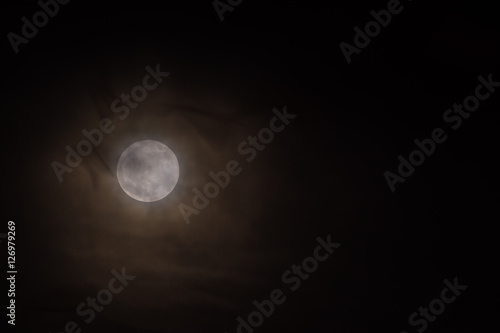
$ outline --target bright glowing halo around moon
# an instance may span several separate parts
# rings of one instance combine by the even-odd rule
[[[142,140],[134,143],[124,150],[120,157],[117,167],[117,175],[118,181],[122,189],[132,198],[142,202],[152,202],[160,200],[167,196],[174,188],[178,182],[179,174],[179,165],[176,156],[169,147],[157,141],[149,140]]]

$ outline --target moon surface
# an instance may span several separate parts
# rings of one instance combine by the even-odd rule
[[[165,145],[157,141],[149,140],[142,140],[134,143],[124,150],[120,157],[117,167],[117,175],[118,181],[122,189],[132,198],[142,202],[152,202],[160,200],[167,196],[175,187],[179,178],[179,166],[177,158],[171,149]]]

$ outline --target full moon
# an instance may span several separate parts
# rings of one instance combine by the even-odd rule
[[[117,167],[117,177],[120,185],[124,192],[134,199],[143,202],[152,202],[160,200],[167,196],[174,188],[178,182],[179,174],[179,165],[176,156],[169,147],[157,141],[149,140],[142,140],[134,143],[124,150],[120,157]]]

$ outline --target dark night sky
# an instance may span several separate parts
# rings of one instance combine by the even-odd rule
[[[499,92],[493,95],[454,132],[447,127],[448,139],[392,194],[382,174],[396,170],[400,153],[406,157],[415,147],[413,140],[427,138],[435,127],[445,127],[442,117],[445,110],[474,92],[478,76],[492,74],[499,82],[500,26],[494,2],[404,2],[405,9],[348,65],[339,48],[340,41],[352,43],[355,28],[371,20],[370,11],[386,8],[387,1],[365,3],[342,1],[331,5],[318,1],[244,1],[221,23],[210,0],[194,2],[69,2],[16,56],[5,36],[2,51],[2,168],[6,185],[2,197],[2,221],[16,221],[17,303],[16,328],[24,332],[62,332],[66,321],[77,321],[84,332],[236,332],[238,316],[246,317],[254,308],[252,301],[266,299],[274,288],[286,290],[287,301],[254,332],[417,332],[408,323],[408,316],[440,295],[444,280],[455,278],[470,287],[427,328],[426,332],[486,332],[494,328],[499,309],[497,227],[500,172],[498,168]],[[150,204],[134,201],[121,190],[115,176],[116,161],[125,147],[140,138],[165,142],[179,158],[181,174],[177,187],[166,199]],[[55,160],[64,162],[66,144],[74,147],[82,139],[81,130],[95,128],[103,117],[113,118],[117,129],[60,184],[49,164]],[[232,159],[240,161],[243,171],[187,226],[177,208],[179,203],[190,203],[193,187],[203,187],[210,171],[219,171]],[[171,75],[121,122],[109,108],[111,101],[141,82],[147,66],[159,65]],[[112,270],[123,267],[136,278],[88,325],[74,312],[77,305],[107,286]],[[238,144],[267,125],[274,109],[284,107],[297,116],[250,164],[237,152]],[[319,236],[343,244],[293,293],[281,280],[282,273],[312,254]],[[21,16],[29,16],[39,9],[35,1],[1,5],[2,33],[21,30]]]

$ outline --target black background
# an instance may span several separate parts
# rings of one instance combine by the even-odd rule
[[[6,185],[2,195],[2,232],[6,232],[6,221],[15,220],[20,234],[16,246],[19,271],[16,298],[18,304],[16,326],[20,332],[61,331],[66,321],[75,319],[73,308],[97,289],[80,290],[72,301],[59,300],[59,295],[70,292],[73,277],[63,286],[55,283],[50,290],[37,290],[51,284],[59,266],[69,265],[62,248],[49,246],[57,233],[57,223],[69,223],[52,212],[44,212],[45,201],[57,199],[30,188],[51,166],[36,162],[49,148],[62,150],[66,141],[53,148],[72,110],[64,115],[44,105],[32,106],[45,86],[63,87],[68,74],[76,81],[81,73],[135,57],[152,50],[158,54],[158,62],[175,77],[182,74],[161,57],[191,69],[181,82],[201,89],[212,84],[208,80],[199,82],[195,72],[202,72],[228,89],[227,95],[251,97],[265,105],[254,117],[266,121],[270,108],[286,105],[290,112],[300,114],[280,140],[256,167],[274,175],[280,180],[269,184],[275,194],[255,223],[259,232],[252,245],[259,248],[262,259],[269,255],[265,249],[283,249],[275,267],[263,266],[261,274],[269,283],[238,291],[238,307],[221,313],[217,307],[191,305],[180,308],[175,323],[167,320],[161,330],[152,330],[103,319],[104,313],[82,331],[165,332],[236,332],[236,316],[246,316],[252,309],[251,301],[265,298],[272,289],[283,288],[281,273],[313,252],[316,237],[329,235],[343,245],[255,332],[416,332],[408,323],[408,316],[440,295],[444,280],[456,277],[469,288],[428,327],[427,332],[483,332],[495,330],[499,307],[497,240],[499,178],[498,157],[499,96],[496,92],[456,131],[447,128],[448,140],[392,194],[383,177],[385,170],[396,171],[398,154],[406,156],[415,148],[412,140],[427,138],[435,127],[443,127],[442,112],[474,92],[479,75],[496,74],[500,52],[498,5],[488,1],[442,2],[421,1],[403,2],[404,10],[348,65],[338,45],[342,41],[352,44],[355,28],[371,20],[370,11],[383,9],[388,2],[260,1],[246,0],[221,22],[210,1],[72,2],[61,7],[59,12],[16,56],[5,36],[2,46],[2,168]],[[1,16],[3,36],[12,31],[19,34],[22,16],[29,16],[39,9],[35,1],[2,2]],[[68,314],[66,320],[53,320],[56,312]],[[198,228],[201,221],[183,228]],[[308,105],[307,112],[300,112],[301,105]],[[272,86],[279,86],[282,91],[274,93]],[[118,313],[120,304],[110,304]],[[267,165],[266,159],[281,161]],[[240,92],[257,86],[260,90]],[[67,196],[82,195],[68,191]]]

